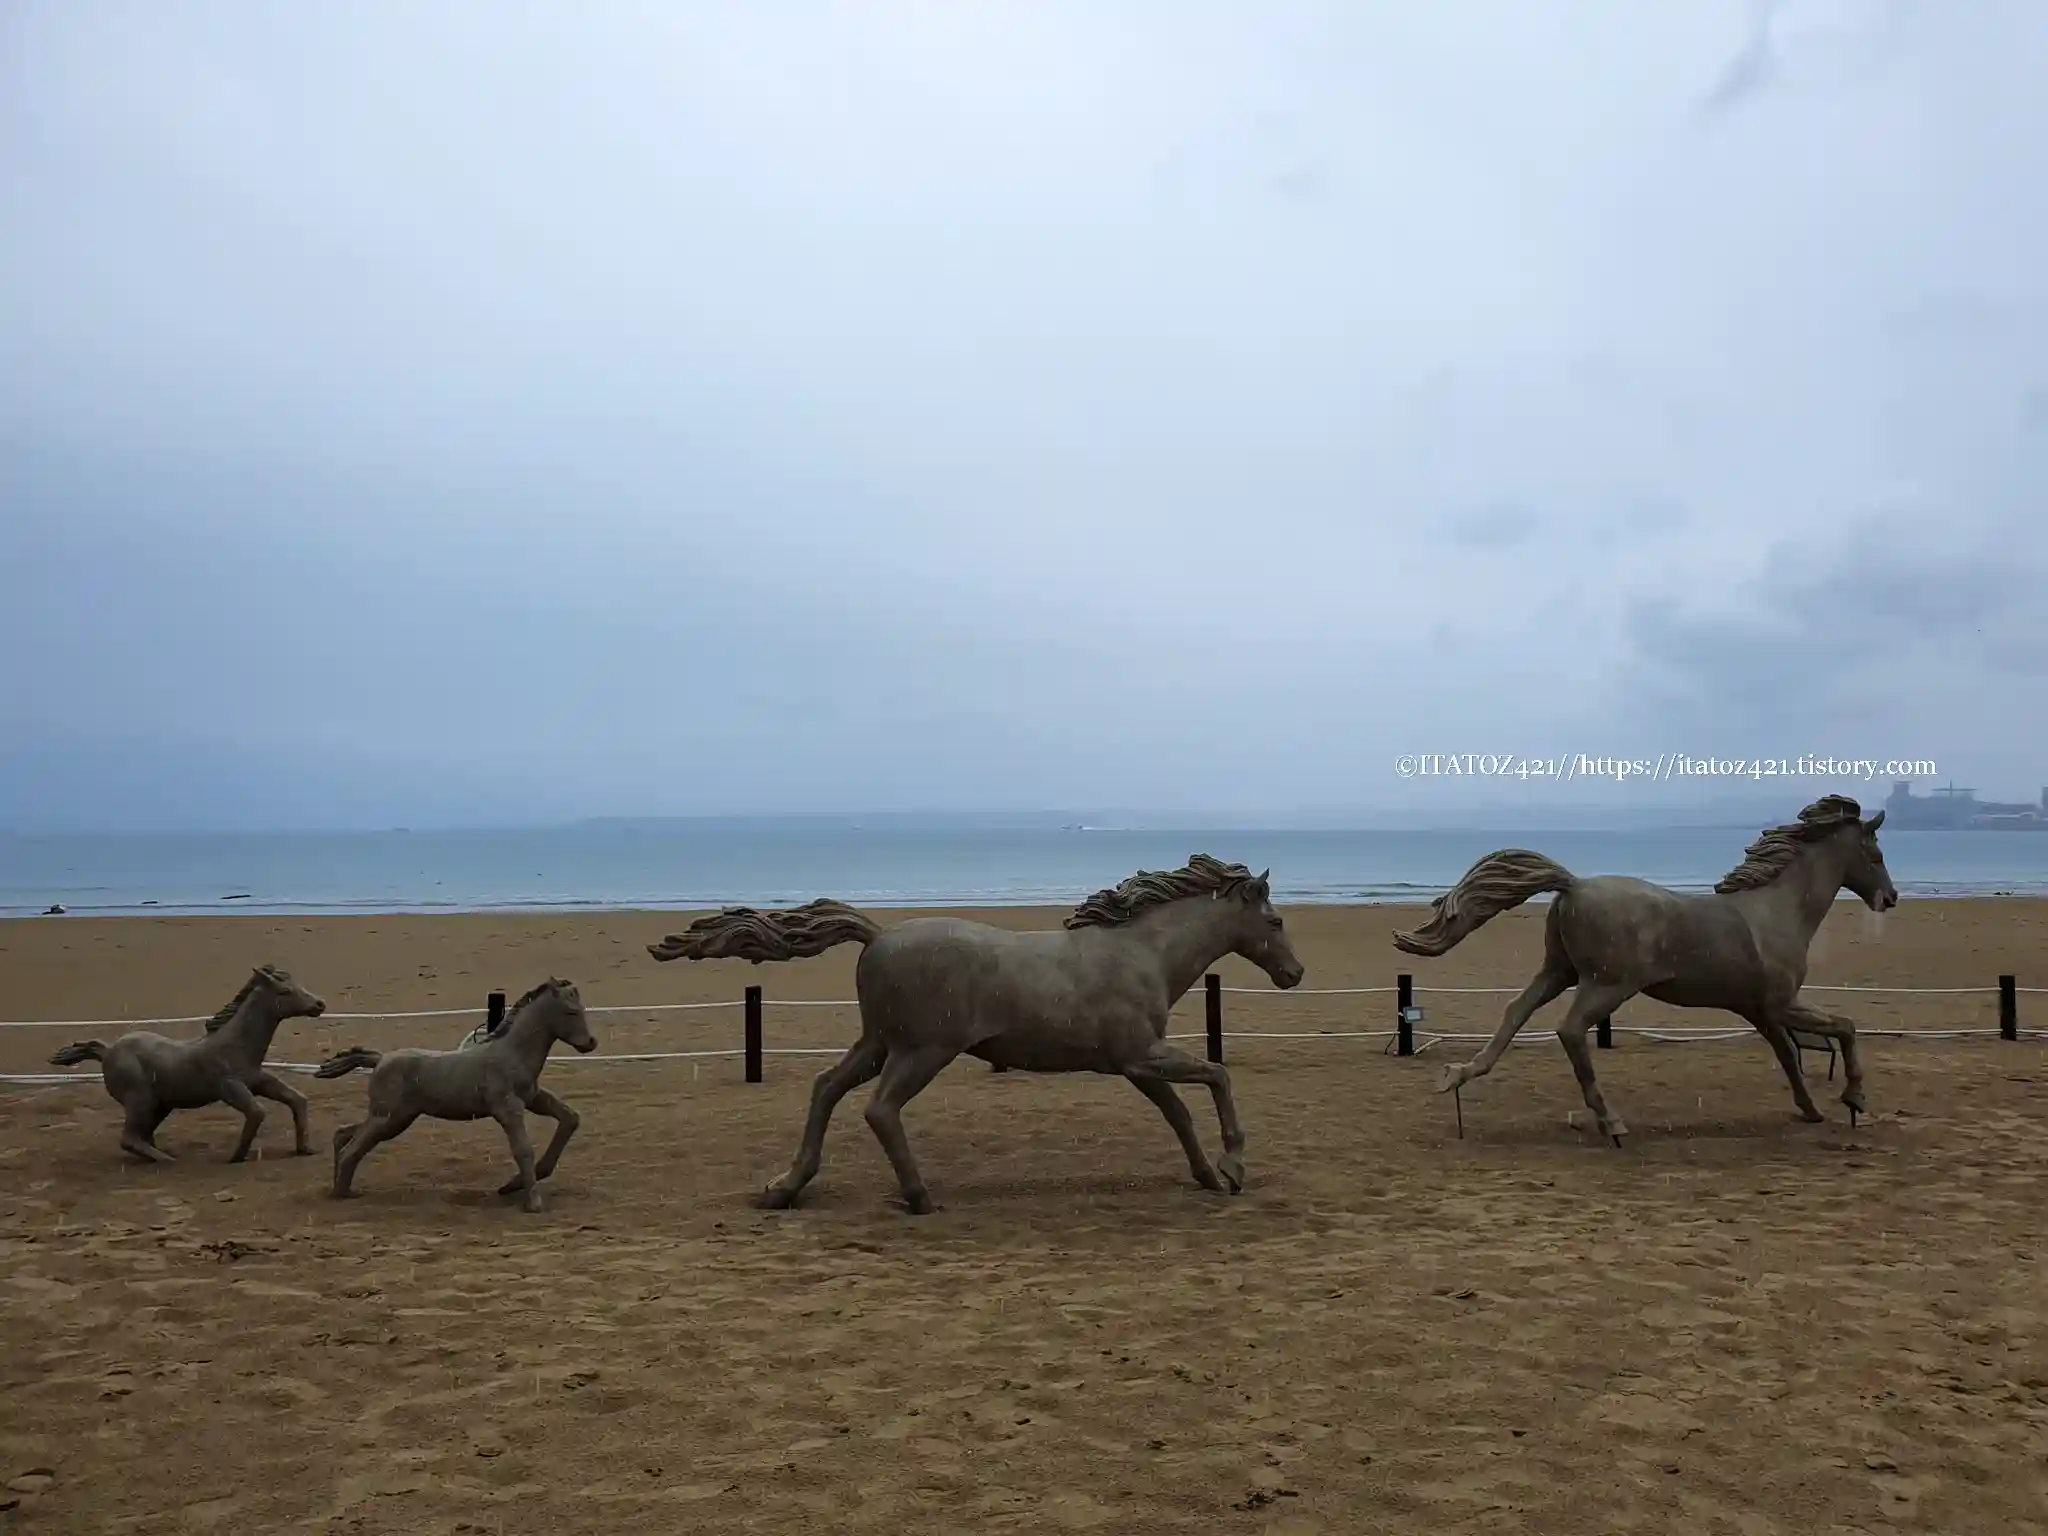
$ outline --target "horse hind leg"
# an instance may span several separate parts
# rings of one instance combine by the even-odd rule
[[[382,1116],[374,1115],[352,1128],[353,1134],[346,1147],[338,1147],[332,1196],[337,1199],[347,1199],[352,1193],[353,1178],[362,1161],[375,1147],[400,1135],[417,1118],[414,1114]]]
[[[1611,1112],[1598,1085],[1587,1035],[1594,1022],[1610,1015],[1635,992],[1633,988],[1581,984],[1566,1018],[1557,1029],[1558,1038],[1570,1060],[1587,1106],[1594,1114],[1600,1130],[1619,1147],[1627,1128],[1620,1116]]]
[[[836,1063],[818,1075],[813,1084],[810,1104],[800,1145],[789,1169],[765,1188],[756,1203],[764,1209],[782,1209],[791,1206],[820,1169],[824,1138],[839,1101],[849,1092],[876,1077],[882,1070],[885,1052],[878,1036],[865,1035]]]
[[[1476,1056],[1466,1062],[1447,1065],[1439,1078],[1437,1092],[1451,1091],[1490,1072],[1531,1017],[1578,982],[1577,971],[1568,957],[1547,935],[1545,960],[1541,970],[1507,1008],[1494,1035]]]
[[[954,1046],[899,1047],[890,1051],[880,1070],[880,1079],[864,1115],[895,1171],[908,1212],[914,1215],[928,1214],[934,1207],[906,1138],[901,1121],[901,1110],[958,1054]]]
[[[149,1094],[139,1091],[123,1103],[125,1123],[118,1143],[123,1150],[146,1161],[168,1163],[176,1161],[174,1155],[156,1145],[153,1139],[157,1130],[168,1116],[169,1110],[162,1106]]]

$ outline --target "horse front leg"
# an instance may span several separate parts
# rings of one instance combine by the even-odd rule
[[[1842,1058],[1845,1082],[1841,1101],[1851,1112],[1852,1125],[1857,1116],[1868,1111],[1863,1091],[1863,1070],[1855,1021],[1849,1017],[1830,1013],[1801,1002],[1795,1002],[1777,1015],[1777,1021],[1786,1028],[1795,1028],[1835,1040]]]
[[[1819,1123],[1825,1118],[1815,1105],[1806,1084],[1796,1041],[1785,1027],[1767,1015],[1750,1020],[1770,1045],[1791,1088],[1801,1118],[1810,1123]]]
[[[522,1208],[529,1213],[539,1213],[544,1207],[537,1183],[534,1151],[526,1129],[523,1105],[514,1099],[493,1107],[491,1114],[504,1131],[518,1169],[518,1176],[500,1192],[507,1193],[523,1190]]]
[[[1165,1083],[1199,1083],[1210,1089],[1222,1133],[1224,1153],[1215,1166],[1232,1194],[1241,1192],[1245,1181],[1244,1153],[1246,1138],[1235,1107],[1229,1074],[1222,1065],[1199,1058],[1163,1042],[1156,1043],[1138,1068]]]
[[[228,1161],[233,1164],[246,1160],[265,1119],[265,1112],[250,1089],[239,1080],[227,1079],[222,1086],[220,1101],[245,1116],[240,1137]]]
[[[294,1156],[311,1156],[314,1150],[310,1134],[309,1103],[305,1096],[270,1072],[264,1071],[250,1085],[256,1095],[282,1104],[288,1108],[293,1120],[295,1144]]]
[[[580,1115],[547,1090],[537,1088],[525,1103],[526,1110],[555,1121],[555,1129],[534,1170],[534,1182],[544,1181],[553,1173],[566,1146],[580,1124]],[[516,1176],[498,1189],[500,1196],[517,1192],[522,1185]]]
[[[1126,1079],[1157,1107],[1177,1137],[1187,1158],[1192,1175],[1201,1186],[1213,1192],[1226,1192],[1224,1181],[1209,1162],[1196,1132],[1190,1112],[1170,1083],[1150,1074],[1141,1066],[1125,1069]]]

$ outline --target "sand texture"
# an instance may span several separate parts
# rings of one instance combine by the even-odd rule
[[[1590,1132],[1563,1052],[1543,1041],[1464,1091],[1465,1139],[1433,1079],[1467,1044],[1400,1061],[1369,1041],[1231,1041],[1252,1181],[1235,1199],[1196,1190],[1158,1112],[1116,1079],[1035,1077],[958,1062],[904,1116],[941,1211],[909,1219],[853,1095],[842,1107],[807,1203],[770,1216],[746,1199],[789,1161],[819,1060],[773,1056],[756,1087],[733,1059],[607,1065],[558,1059],[546,1081],[585,1117],[538,1217],[491,1193],[511,1167],[496,1127],[423,1124],[364,1163],[354,1202],[326,1199],[327,1159],[291,1159],[287,1117],[272,1114],[255,1164],[225,1165],[239,1121],[223,1108],[173,1116],[159,1138],[179,1163],[138,1167],[116,1151],[117,1110],[99,1089],[0,1087],[0,1506],[0,1531],[478,1533],[905,1531],[1763,1533],[2048,1531],[2048,1066],[2040,1040],[1871,1041],[1868,1124],[1852,1133],[1832,1082],[1814,1084],[1829,1123],[1802,1125],[1762,1040],[1663,1046],[1625,1035],[1596,1064],[1634,1135],[1618,1153]],[[588,916],[26,921],[0,925],[0,1016],[16,1020],[210,1012],[261,962],[282,963],[341,1010],[464,1007],[560,973],[593,1005],[725,999],[763,983],[770,1046],[850,1042],[851,1016],[775,1000],[851,996],[852,949],[789,966],[654,964],[643,944],[682,925],[673,914]],[[1910,903],[1881,924],[1845,903],[1818,940],[1814,981],[1988,988],[2001,970],[2048,984],[2048,907],[2023,900]],[[1404,963],[1425,986],[1521,985],[1536,963],[1541,910],[1506,916],[1440,962],[1397,956],[1386,935],[1414,913],[1321,907],[1288,915],[1311,987],[1388,986]],[[1229,996],[1233,1030],[1384,1028],[1391,997]],[[736,1010],[593,1018],[602,1053],[738,1045]],[[471,1019],[287,1024],[273,1055],[309,1061],[345,1044],[454,1043]],[[1990,993],[1953,997],[1830,996],[1829,1005],[1883,1027],[1990,1027]],[[1505,998],[1425,993],[1426,1029],[1488,1030]],[[362,1078],[309,1084],[319,1144],[362,1103]],[[34,1069],[67,1034],[0,1030],[0,1071]],[[1213,1156],[1214,1110],[1199,1089],[1186,1095]],[[2048,996],[2025,996],[2023,1024],[2048,1028]],[[1637,1002],[1622,1024],[1680,1017]],[[1058,914],[1010,912],[994,920],[1039,927]]]

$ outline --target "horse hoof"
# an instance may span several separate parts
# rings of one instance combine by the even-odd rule
[[[1458,1066],[1449,1066],[1440,1074],[1435,1091],[1439,1093],[1449,1092],[1461,1087],[1465,1079]]]
[[[1800,1118],[1807,1123],[1823,1123],[1826,1117],[1816,1109],[1806,1109],[1799,1112]]]
[[[755,1198],[753,1202],[756,1208],[766,1210],[784,1210],[795,1204],[796,1192],[778,1184],[772,1184],[762,1190]]]
[[[1220,1174],[1229,1187],[1229,1192],[1233,1194],[1241,1193],[1244,1184],[1245,1171],[1242,1159],[1233,1154],[1222,1159],[1218,1166]]]
[[[1613,1145],[1617,1149],[1621,1149],[1623,1145],[1623,1133],[1614,1132],[1610,1132],[1610,1139]]]
[[[905,1197],[905,1208],[908,1215],[917,1216],[932,1214],[936,1208],[928,1194],[923,1192]]]

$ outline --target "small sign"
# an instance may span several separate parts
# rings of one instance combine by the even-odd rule
[[[1424,1010],[1419,1006],[1411,1005],[1399,1010],[1399,1017],[1401,1022],[1412,1024],[1421,1022],[1424,1017]]]

